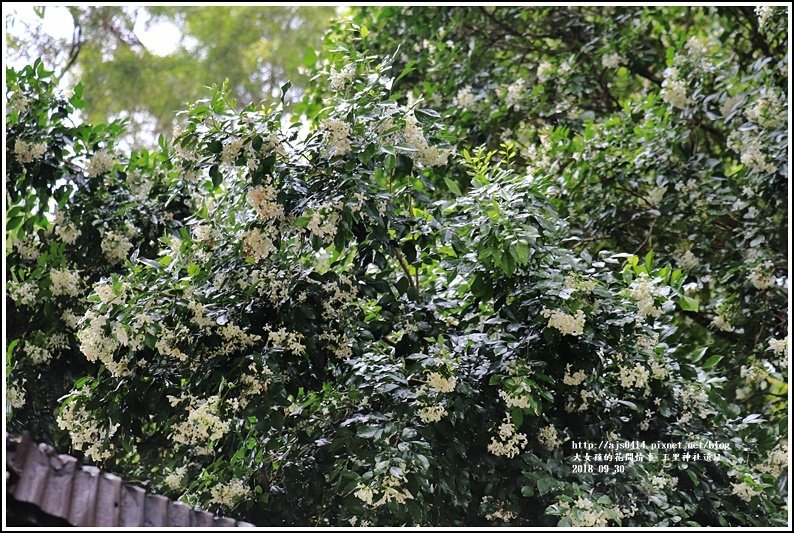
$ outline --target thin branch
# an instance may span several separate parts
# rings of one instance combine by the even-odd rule
[[[396,245],[393,249],[395,256],[397,259],[410,284],[418,291],[418,286],[414,282],[413,277],[410,273],[409,265],[407,261],[399,248]]]
[[[397,347],[396,343],[388,338],[388,337],[385,336],[381,338],[382,341],[391,347],[396,349]]]
[[[652,236],[655,225],[659,218],[653,218],[649,227],[648,232],[645,238],[633,253],[637,255],[647,243],[652,248]]]
[[[82,38],[82,27],[78,18],[76,9],[70,9],[70,13],[72,16],[74,25],[72,43],[69,52],[69,57],[65,65],[56,79],[58,83],[75,63],[82,48],[83,43]]]

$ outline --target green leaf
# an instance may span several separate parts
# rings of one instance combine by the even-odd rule
[[[445,177],[445,181],[447,186],[451,192],[452,192],[457,196],[461,196],[462,194],[461,190],[456,182],[450,179]]]
[[[691,297],[684,295],[679,299],[679,304],[682,310],[686,311],[699,312],[699,297]]]
[[[542,496],[548,493],[553,490],[554,486],[554,482],[545,476],[537,478],[538,495]]]
[[[289,81],[287,82],[281,86],[281,94],[280,99],[282,103],[282,105],[285,101],[287,91],[291,88],[292,85]]]
[[[522,410],[518,408],[513,408],[510,412],[512,420],[517,429],[520,428],[523,422],[523,414]]]
[[[212,180],[213,186],[218,187],[222,181],[222,176],[219,170],[219,165],[215,164],[210,167],[209,174]]]
[[[406,65],[398,76],[395,81],[398,81],[410,73],[414,70],[415,70],[415,65],[416,65],[415,61],[411,60]]]
[[[24,216],[17,216],[12,218],[7,222],[6,227],[7,231],[11,231],[16,229],[21,225],[24,220]]]
[[[511,248],[511,252],[519,265],[524,265],[529,261],[530,253],[530,249],[527,243],[519,242],[514,244]]]
[[[723,359],[723,356],[719,355],[713,355],[706,360],[702,367],[703,369],[707,370],[714,367],[715,366]]]
[[[315,51],[314,47],[310,46],[311,47],[307,47],[303,60],[303,65],[308,68],[313,68],[317,60],[317,55]]]

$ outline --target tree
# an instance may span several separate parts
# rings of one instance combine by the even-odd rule
[[[128,128],[136,142],[147,142],[141,132],[153,132],[149,145],[162,133],[170,134],[177,112],[203,95],[207,87],[229,78],[229,91],[243,106],[278,94],[278,88],[289,79],[293,84],[296,99],[307,80],[302,70],[305,53],[313,54],[334,8],[271,7],[265,10],[251,7],[159,7],[139,8],[103,7],[68,7],[74,28],[71,42],[62,42],[41,31],[20,33],[11,43],[11,49],[28,57],[42,56],[49,66],[58,70],[58,78],[68,74],[85,85],[87,105],[84,109],[88,120],[98,122],[121,117],[130,121]],[[136,33],[142,25],[139,20],[147,20],[146,25],[166,23],[182,34],[180,47],[170,53],[147,49]],[[47,8],[40,8],[42,17]]]
[[[675,248],[683,238],[699,244],[718,234],[732,240],[760,231],[772,237],[784,220],[779,166],[787,164],[777,109],[785,105],[771,62],[735,63],[717,44],[705,74],[694,68],[691,35],[723,20],[724,12],[700,10],[689,28],[679,10],[620,11],[616,15],[662,34],[648,34],[585,9],[410,10],[383,8],[338,23],[327,38],[326,63],[296,110],[313,118],[308,126],[298,114],[284,127],[289,85],[276,103],[239,107],[227,88],[188,108],[182,132],[145,159],[159,162],[147,172],[164,176],[150,201],[163,207],[171,197],[184,206],[161,230],[160,247],[151,241],[90,297],[77,336],[82,353],[101,370],[76,382],[56,415],[76,451],[189,503],[236,513],[260,525],[480,525],[494,520],[519,525],[783,525],[787,443],[784,369],[789,346],[781,325],[767,317],[784,299],[782,272],[748,268],[743,257],[715,246],[694,258]],[[621,66],[627,60],[584,49],[580,82],[564,83],[568,48],[511,35],[514,26],[576,39],[589,34],[652,49],[657,38],[687,43],[687,55],[671,53],[661,86],[645,85]],[[6,153],[21,186],[36,176],[43,121],[26,120],[10,135]],[[712,101],[752,96],[733,149],[708,140],[734,124],[735,108],[713,118]],[[720,229],[725,203],[745,185],[758,192],[741,207],[766,212],[761,231],[751,216]],[[691,446],[678,455],[621,461],[614,456],[635,441]],[[745,322],[729,315],[714,299],[730,295],[730,279],[746,275]],[[589,115],[572,118],[550,111],[568,86]],[[582,443],[593,443],[613,456],[590,469],[573,455]],[[784,38],[773,13],[761,12],[767,52]],[[527,127],[526,143],[503,134],[504,124],[520,117],[546,125]],[[690,187],[704,188],[703,220],[685,216]],[[13,386],[22,386],[32,356],[14,348]],[[533,73],[547,78],[532,87],[521,52],[548,60]],[[14,275],[51,268],[47,258],[34,267],[10,255]],[[778,263],[787,259],[779,243],[770,237],[761,252]],[[102,165],[103,182],[120,181],[125,167]],[[37,66],[14,78],[39,80],[47,74]],[[649,53],[644,77],[657,77],[659,66]],[[677,175],[682,168],[698,177],[694,187]],[[16,89],[9,100],[33,99],[31,91]],[[468,25],[475,14],[489,31],[478,32]],[[617,74],[594,79],[595,64]],[[408,95],[418,86],[432,105]],[[481,69],[496,64],[492,82]],[[417,58],[402,57],[417,42]],[[90,204],[101,219],[105,204]],[[595,198],[577,191],[584,182]],[[22,327],[23,343],[35,336]]]

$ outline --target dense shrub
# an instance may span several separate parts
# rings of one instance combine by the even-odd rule
[[[186,111],[187,126],[156,152],[117,156],[112,140],[119,126],[66,125],[81,95],[59,100],[40,65],[10,74],[7,155],[11,180],[7,229],[15,246],[9,258],[9,403],[12,428],[36,425],[42,436],[61,438],[49,414],[58,395],[65,394],[55,422],[84,456],[191,504],[245,517],[260,525],[469,525],[493,522],[517,525],[785,524],[787,394],[786,153],[785,33],[773,12],[747,37],[767,48],[750,48],[731,12],[700,10],[686,23],[687,10],[498,9],[384,9],[362,10],[332,31],[314,89],[286,122],[281,102],[238,109],[223,88]],[[600,443],[612,454],[631,441],[701,443],[690,451],[716,455],[711,461],[684,456],[620,462],[606,471],[576,471],[574,443]],[[736,40],[709,41],[709,32],[722,24]],[[68,311],[83,316],[75,331]]]

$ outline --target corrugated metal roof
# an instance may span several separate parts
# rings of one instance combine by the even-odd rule
[[[253,527],[253,524],[226,517],[218,517],[208,512],[193,509],[185,504],[160,495],[148,493],[142,488],[124,483],[118,476],[100,471],[97,467],[80,465],[75,457],[56,453],[51,445],[34,443],[28,433],[20,437],[6,437],[6,470],[19,476],[16,482],[10,479],[6,489],[16,500],[33,504],[46,513],[66,520],[74,526],[101,527],[128,526],[171,527]]]

